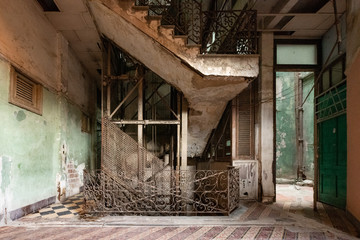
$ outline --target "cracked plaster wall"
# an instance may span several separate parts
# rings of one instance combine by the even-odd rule
[[[11,1],[0,1],[0,31],[2,35],[0,39],[0,116],[2,120],[0,131],[0,221],[9,220],[11,212],[52,197],[57,196],[57,199],[77,193],[82,183],[82,170],[93,162],[92,143],[92,135],[81,131],[81,119],[83,112],[90,115],[93,110],[93,99],[89,98],[94,87],[87,74],[61,34],[57,33],[45,17],[41,8],[34,1],[26,1],[15,0]],[[41,116],[8,103],[11,66],[15,66],[32,79],[43,85],[43,112]]]

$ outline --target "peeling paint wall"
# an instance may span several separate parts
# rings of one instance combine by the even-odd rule
[[[297,150],[296,121],[295,90],[299,73],[295,72],[276,72],[276,177],[295,180],[297,177],[297,170],[298,166],[297,161]],[[303,161],[303,170],[307,179],[314,179],[314,92],[312,91],[303,107]],[[314,80],[313,74],[303,79],[303,97],[305,98],[313,86]]]
[[[93,112],[93,101],[91,95],[94,88],[93,84],[61,34],[57,33],[45,17],[40,7],[33,1],[26,1],[15,0],[11,1],[0,1],[0,30],[2,34],[0,40],[0,116],[1,120],[0,137],[0,221],[4,222],[18,217],[25,213],[22,209],[30,205],[39,206],[51,201],[77,193],[82,184],[82,170],[90,165],[93,159],[92,140],[92,134],[81,132],[81,120],[83,112],[90,116]],[[16,106],[8,103],[11,65],[16,67],[35,81],[43,84],[43,112],[41,116]]]
[[[303,114],[303,124],[304,128],[303,135],[304,143],[303,141],[304,171],[307,179],[314,180],[314,91],[311,90],[314,84],[314,75],[311,75],[303,80],[303,95],[304,97],[308,95],[309,91],[311,92],[307,100],[303,106],[304,111]]]
[[[294,72],[277,72],[276,75],[276,177],[278,178],[297,179],[296,151],[296,139],[295,116],[295,83],[297,80]]]

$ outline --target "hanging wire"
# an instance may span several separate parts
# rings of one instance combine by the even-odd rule
[[[322,76],[323,73],[326,68],[331,57],[336,47],[338,47],[339,54],[340,52],[341,36],[340,29],[339,20],[337,15],[337,11],[336,0],[333,0],[333,5],[335,18],[335,22],[334,24],[336,27],[337,36],[337,40],[334,45],[327,58],[325,63],[322,67],[321,70],[316,79],[313,86],[309,92],[301,105],[301,109],[310,95],[316,85]]]

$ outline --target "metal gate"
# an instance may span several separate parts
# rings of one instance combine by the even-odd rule
[[[84,171],[84,180],[85,211],[90,212],[115,213],[122,214],[167,215],[208,214],[228,214],[238,206],[240,197],[239,168],[222,171],[218,170],[174,170],[161,159],[137,144],[135,140],[121,130],[118,126],[107,119],[103,119],[102,130],[102,169],[94,171]]]
[[[338,84],[330,88],[316,98],[316,108],[317,124],[319,140],[319,187],[318,192],[320,201],[344,209],[346,205],[346,163],[347,159],[346,114],[346,79]]]

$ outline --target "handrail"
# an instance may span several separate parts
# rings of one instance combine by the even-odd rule
[[[149,16],[162,16],[161,21],[162,25],[174,25],[175,35],[186,35],[188,38],[188,44],[194,44],[201,45],[201,54],[257,54],[258,48],[256,11],[252,10],[227,10],[203,11],[202,6],[202,0],[184,0],[180,1],[166,0],[135,0],[137,6],[149,6]]]

